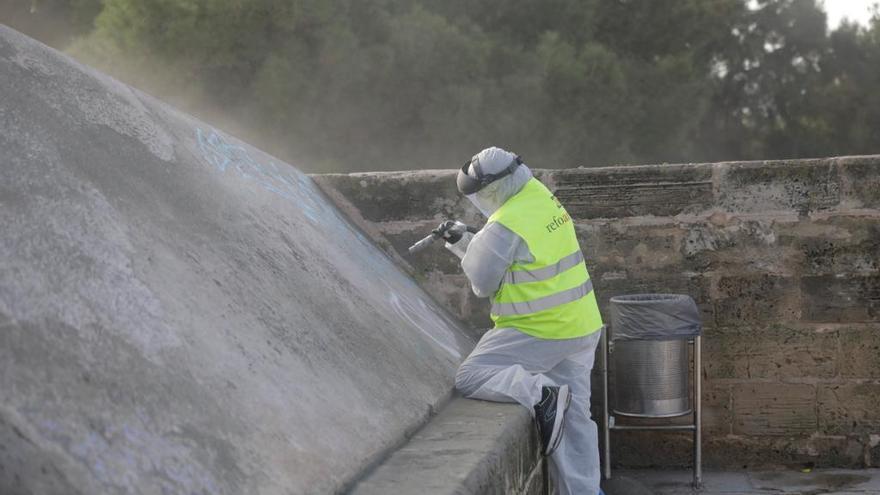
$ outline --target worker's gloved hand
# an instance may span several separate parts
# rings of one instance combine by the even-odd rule
[[[462,238],[468,230],[467,225],[461,222],[449,220],[442,223],[434,230],[431,232],[440,237],[450,244],[454,244],[461,240]]]
[[[445,247],[458,257],[463,259],[470,241],[474,235],[467,225],[461,222],[452,220],[441,223],[433,232],[440,237],[446,240]]]

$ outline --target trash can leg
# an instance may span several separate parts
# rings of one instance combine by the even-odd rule
[[[608,347],[608,343],[607,326],[603,326],[601,336],[602,358],[602,378],[603,400],[603,419],[602,423],[603,431],[603,448],[604,452],[603,459],[603,466],[604,470],[603,474],[605,479],[611,479],[611,459],[609,413],[609,408],[608,399],[609,395],[608,390],[609,385],[608,376],[608,360],[609,356]]]
[[[696,336],[694,340],[694,363],[695,385],[695,409],[694,452],[694,484],[695,488],[700,489],[702,482],[702,461],[701,436],[702,415],[701,392],[702,385],[701,382],[702,373],[701,368],[701,336]]]

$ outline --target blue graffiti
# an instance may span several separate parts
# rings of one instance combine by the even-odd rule
[[[313,224],[317,224],[326,213],[327,209],[319,197],[310,190],[313,186],[309,178],[294,168],[294,174],[284,170],[272,161],[262,163],[254,159],[246,147],[228,141],[214,129],[207,133],[200,128],[196,128],[196,140],[204,158],[218,173],[224,173],[228,170],[234,171],[240,178],[252,182],[266,190],[293,202],[300,206],[307,217]]]
[[[358,230],[350,226],[349,222],[338,213],[335,208],[329,206],[319,189],[309,177],[293,167],[279,166],[271,161],[261,162],[256,160],[245,146],[232,143],[213,128],[206,132],[196,127],[196,139],[204,160],[219,173],[225,173],[229,170],[233,171],[241,178],[296,204],[303,212],[309,221],[315,225],[320,225],[323,230],[331,229],[354,236],[362,247],[373,247],[372,243]]]
[[[360,232],[352,227],[333,207],[328,206],[321,192],[309,177],[293,167],[280,166],[270,160],[262,163],[253,158],[251,154],[245,146],[231,143],[215,130],[206,131],[196,127],[196,140],[204,158],[217,172],[224,173],[228,170],[234,171],[239,177],[255,184],[298,205],[312,224],[319,225],[324,229],[329,228],[342,230],[354,236],[362,246],[372,246],[371,242]]]

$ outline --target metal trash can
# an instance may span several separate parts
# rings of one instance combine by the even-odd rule
[[[701,484],[701,381],[699,372],[701,365],[701,319],[696,303],[688,295],[666,294],[642,294],[611,297],[611,330],[603,333],[603,353],[602,370],[603,378],[605,462],[604,475],[610,480],[610,430],[629,430],[694,431],[694,486]],[[693,422],[689,425],[671,425],[617,424],[615,415],[642,418],[668,418],[693,414]],[[609,404],[609,371],[614,377],[614,406]],[[691,342],[694,346],[694,376],[691,384],[689,350]],[[694,407],[690,403],[691,385],[693,385]]]
[[[646,294],[642,295],[615,296],[611,300],[611,331],[610,336],[613,348],[611,365],[615,380],[615,402],[612,409],[614,413],[627,416],[660,418],[684,415],[691,412],[689,401],[689,374],[688,339],[700,333],[700,321],[698,309],[692,298],[685,295],[663,294]]]
[[[612,408],[613,413],[625,416],[659,418],[680,416],[690,413],[688,380],[689,376],[688,342],[684,340],[654,341],[642,341],[634,340],[615,343],[611,361],[611,365],[616,381],[614,401]]]

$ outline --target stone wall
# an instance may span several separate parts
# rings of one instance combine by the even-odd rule
[[[814,464],[818,466],[880,466],[880,156],[791,161],[637,166],[539,171],[535,172],[564,203],[574,220],[606,321],[611,295],[664,291],[689,294],[699,303],[704,319],[704,456],[706,465],[722,467]],[[448,217],[479,226],[484,219],[455,191],[453,170],[317,176],[324,191],[441,302],[477,328],[489,326],[486,301],[473,297],[455,258],[438,245],[410,258],[405,248]],[[631,466],[686,465],[691,461],[688,434],[614,433],[614,461]]]

